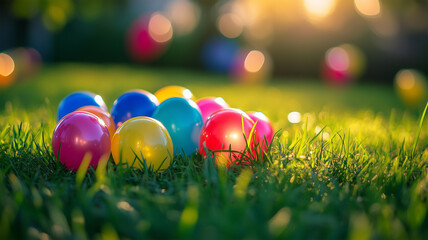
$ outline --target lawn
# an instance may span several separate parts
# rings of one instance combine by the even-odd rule
[[[402,105],[391,86],[359,84],[351,88],[332,88],[308,79],[275,79],[263,86],[247,86],[234,83],[224,77],[174,69],[159,69],[118,65],[63,64],[47,66],[35,77],[0,91],[0,239],[108,239],[127,238],[264,239],[290,238],[309,239],[409,239],[425,239],[428,234],[428,134],[426,123],[418,128],[423,109],[408,110]],[[159,174],[115,166],[111,158],[106,167],[76,174],[65,169],[54,157],[51,148],[51,136],[56,123],[56,109],[60,100],[69,93],[79,90],[88,90],[102,95],[109,108],[120,93],[137,88],[153,92],[162,87],[170,84],[186,86],[198,97],[221,96],[232,106],[247,111],[263,111],[271,120],[277,133],[265,162],[256,164],[252,168],[235,166],[228,169],[218,168],[197,154],[184,158],[177,156],[168,170]],[[293,124],[286,117],[293,111],[301,112],[301,122]]]

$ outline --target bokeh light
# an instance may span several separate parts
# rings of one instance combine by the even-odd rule
[[[8,50],[7,52],[11,58],[13,58],[15,65],[15,72],[16,80],[23,81],[31,79],[31,77],[37,74],[42,64],[42,59],[40,53],[36,49],[30,48],[19,47],[14,49]]]
[[[157,12],[151,14],[142,16],[133,22],[127,33],[127,42],[126,42],[129,55],[135,60],[139,62],[149,62],[158,59],[167,50],[170,41],[173,35],[173,32],[171,22],[163,15]]]
[[[165,15],[170,19],[174,30],[174,34],[180,35],[186,35],[192,32],[197,26],[200,20],[201,11],[199,6],[195,3],[191,1],[187,0],[176,0],[170,2],[165,11]]]
[[[331,48],[326,51],[325,57],[322,70],[324,79],[329,83],[335,85],[345,85],[351,83],[356,79],[361,76],[365,69],[365,58],[362,52],[356,46],[349,44],[343,44],[336,47]]]
[[[330,49],[329,49],[326,54],[326,61],[328,66],[334,70],[339,71],[346,71],[349,69],[350,61],[350,57],[343,47],[335,47]]]
[[[301,122],[301,114],[299,112],[295,111],[291,112],[288,115],[288,121],[291,123],[296,124],[300,122]]]
[[[422,106],[427,100],[428,95],[427,92],[427,81],[425,76],[420,72],[416,70],[410,69],[403,69],[398,72],[395,77],[395,87],[398,94],[406,106],[413,108],[417,108]]]
[[[14,79],[14,75],[15,65],[14,60],[8,55],[4,53],[0,53],[0,88],[8,87],[9,86],[13,83]]]
[[[159,13],[154,13],[151,17],[148,24],[148,30],[149,34],[153,40],[159,43],[163,43],[168,41],[171,40],[171,39],[173,35],[173,31],[171,23],[165,16]]]
[[[265,57],[263,53],[257,50],[251,50],[246,57],[244,62],[244,66],[245,70],[251,73],[259,72],[260,70],[263,66],[265,62]]]
[[[258,50],[241,50],[240,54],[236,58],[233,69],[232,75],[237,82],[244,83],[260,83],[268,81],[270,79],[272,71],[272,62],[270,57],[267,52],[262,51]]]
[[[375,17],[380,15],[381,11],[381,5],[379,0],[354,0],[355,9],[356,8],[358,13],[364,16],[371,17]]]
[[[333,12],[334,9],[336,4],[336,0],[304,0],[304,4],[307,14],[310,19],[318,19],[326,17]]]
[[[227,13],[220,16],[219,17],[217,21],[217,26],[221,34],[228,38],[235,38],[240,36],[243,31],[244,25],[244,24],[242,20],[238,15],[231,13]]]

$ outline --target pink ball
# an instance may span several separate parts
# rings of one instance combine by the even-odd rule
[[[269,119],[261,112],[246,112],[249,116],[256,124],[255,130],[261,142],[261,146],[263,151],[266,152],[267,150],[267,146],[270,145],[273,139],[274,134],[274,130],[272,125]]]
[[[223,98],[219,97],[215,98],[216,97],[205,97],[207,98],[202,98],[198,100],[196,102],[201,112],[203,123],[205,123],[210,116],[215,112],[222,109],[227,108],[229,108],[229,105],[225,102]]]
[[[53,133],[52,140],[52,146],[55,157],[58,158],[58,153],[60,162],[65,165],[67,169],[74,171],[78,170],[86,153],[90,153],[92,156],[89,166],[96,168],[101,157],[109,157],[111,150],[111,143],[108,129],[104,122],[93,114],[86,112],[81,112],[77,111],[69,114],[62,118],[58,123]]]

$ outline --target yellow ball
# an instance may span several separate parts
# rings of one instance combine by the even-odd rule
[[[160,103],[167,99],[174,97],[182,97],[188,99],[190,99],[196,101],[196,98],[195,98],[190,90],[186,88],[179,86],[167,86],[160,89],[156,92],[153,94],[156,96]]]
[[[152,118],[146,117],[136,117],[124,122],[117,130],[113,137],[111,146],[113,159],[116,164],[123,163],[138,169],[143,169],[146,163],[147,167],[156,172],[159,171],[163,171],[169,167],[173,159],[173,146],[171,138],[165,127],[158,121]]]

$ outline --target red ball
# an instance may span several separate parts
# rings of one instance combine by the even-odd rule
[[[257,134],[253,133],[253,135],[250,139],[250,132],[254,125],[254,121],[244,112],[238,109],[224,109],[218,111],[211,116],[203,126],[199,143],[199,150],[202,155],[206,156],[205,146],[208,150],[215,151],[228,151],[226,152],[214,152],[217,164],[224,164],[228,167],[233,164],[235,164],[240,160],[245,163],[249,163],[255,154],[254,149],[254,143],[259,141]],[[228,150],[236,151],[238,152],[231,152]],[[249,148],[247,148],[247,141],[248,143]]]
[[[273,139],[274,134],[274,130],[272,125],[269,119],[261,112],[247,112],[250,118],[254,121],[256,125],[255,129],[260,141],[258,144],[261,148],[264,154],[267,152],[267,148],[271,143]]]
[[[86,153],[90,153],[91,157],[89,166],[95,168],[102,157],[109,157],[111,150],[111,145],[109,131],[103,120],[91,113],[85,112],[72,112],[61,119],[58,123],[54,131],[52,138],[52,146],[55,157],[59,159],[61,163],[65,165],[67,169],[74,171],[78,170]]]

